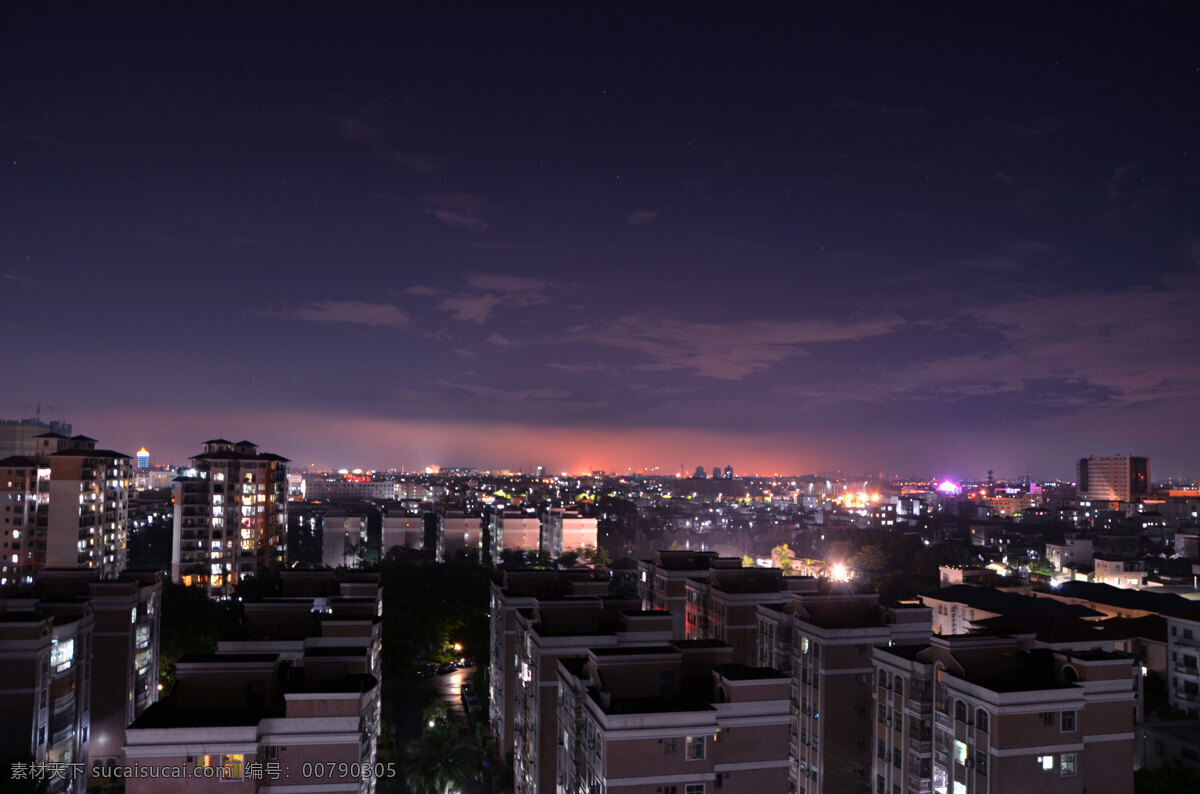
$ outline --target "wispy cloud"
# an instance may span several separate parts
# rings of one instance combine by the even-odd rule
[[[432,295],[446,295],[438,301],[438,308],[451,314],[454,319],[465,322],[483,323],[492,317],[496,309],[501,307],[518,308],[547,304],[551,299],[549,284],[539,279],[501,274],[471,274],[466,277],[464,289],[452,294],[446,291],[424,293]]]
[[[255,312],[264,315],[317,323],[341,323],[362,325],[374,327],[403,327],[408,325],[409,317],[395,305],[387,303],[376,303],[352,301],[322,301],[280,312]]]
[[[437,384],[461,391],[489,400],[497,400],[507,402],[514,402],[556,400],[561,400],[571,396],[571,392],[562,389],[547,387],[542,387],[519,389],[507,389],[478,384],[467,384],[438,380]]]
[[[389,134],[385,129],[362,118],[354,116],[343,116],[337,122],[338,132],[344,139],[354,144],[369,148],[379,157],[420,175],[430,175],[438,170],[438,162],[433,158],[406,152],[392,145]]]
[[[445,294],[445,290],[435,287],[424,285],[415,285],[405,288],[404,293],[413,296],[437,296]]]
[[[34,284],[34,279],[24,276],[16,274],[4,272],[5,273],[0,273],[0,278],[17,283],[28,284]]]
[[[884,317],[840,323],[822,320],[778,321],[747,321],[723,323],[705,323],[671,320],[650,320],[629,316],[620,319],[606,327],[580,337],[579,341],[636,351],[648,359],[634,367],[646,370],[681,370],[716,379],[738,380],[750,374],[765,370],[786,359],[807,354],[804,346],[869,338],[896,331],[903,323],[898,318]]]
[[[502,297],[489,293],[480,294],[470,293],[461,293],[444,298],[437,303],[439,308],[451,314],[454,319],[466,322],[484,323],[491,316],[494,309],[502,303]]]
[[[1063,408],[1094,408],[1176,398],[1200,398],[1200,324],[1193,309],[1200,294],[1200,274],[1173,278],[1158,288],[1022,298],[1004,303],[970,307],[957,320],[977,329],[981,326],[992,342],[986,350],[943,357],[891,371],[869,383],[845,384],[845,389],[875,393],[881,401],[901,397],[928,400],[959,397],[1010,396],[1023,402],[1053,404]]]
[[[424,200],[427,213],[448,227],[466,229],[473,232],[483,232],[491,227],[481,216],[485,203],[482,198],[467,193],[440,193],[427,195]]]
[[[658,212],[653,210],[645,209],[640,209],[631,213],[627,218],[627,224],[631,226],[639,226],[649,224],[655,221],[658,217]]]

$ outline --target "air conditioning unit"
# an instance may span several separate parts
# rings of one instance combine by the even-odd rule
[[[969,769],[974,767],[974,760],[970,758],[967,758],[965,762],[965,766]]]
[[[884,722],[886,727],[892,727],[892,723],[893,724],[891,719],[886,719]]]

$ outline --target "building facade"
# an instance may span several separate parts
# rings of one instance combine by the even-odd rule
[[[246,441],[235,443],[217,439],[205,442],[203,452],[192,459],[192,468],[188,475],[179,477],[174,481],[175,511],[172,556],[172,579],[187,585],[205,586],[213,593],[227,593],[243,577],[283,563],[286,555],[287,459],[271,453],[260,453],[255,445]]]

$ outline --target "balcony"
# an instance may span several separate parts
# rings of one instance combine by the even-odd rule
[[[909,787],[912,790],[924,793],[932,791],[932,783],[931,778],[923,777],[914,774],[910,774],[908,778]]]
[[[927,715],[933,712],[932,703],[929,701],[909,700],[908,707],[913,713],[921,715]]]
[[[912,736],[909,742],[910,748],[917,753],[926,754],[932,752],[932,742],[931,737],[920,737]]]
[[[935,713],[935,721],[940,725],[947,727],[951,727],[951,720],[949,715],[939,711]]]

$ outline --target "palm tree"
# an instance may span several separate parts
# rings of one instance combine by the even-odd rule
[[[781,569],[784,576],[789,576],[793,574],[795,556],[793,551],[785,543],[772,548],[772,559],[775,566]]]
[[[466,737],[460,726],[450,722],[440,722],[435,719],[433,727],[426,726],[417,740],[410,744],[404,766],[406,783],[413,794],[449,794],[458,789],[466,782],[480,779],[482,766],[477,747],[464,741]]]
[[[827,567],[824,560],[817,560],[805,558],[802,563],[800,569],[801,574],[806,576],[819,577],[824,575]]]

